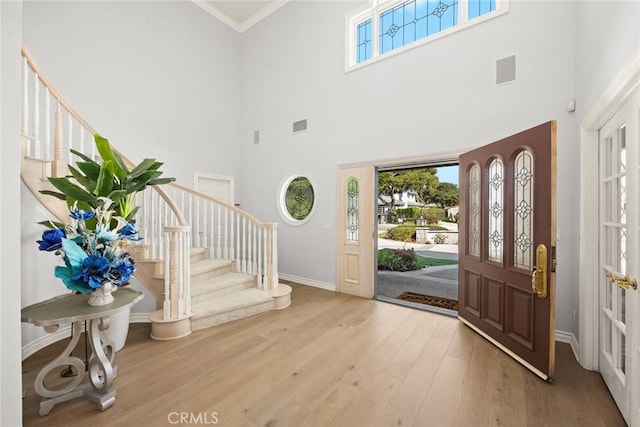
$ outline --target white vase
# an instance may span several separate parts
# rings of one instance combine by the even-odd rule
[[[117,288],[111,282],[105,282],[101,287],[97,289],[89,295],[88,304],[92,306],[102,306],[110,303],[114,301],[114,298],[112,294]]]

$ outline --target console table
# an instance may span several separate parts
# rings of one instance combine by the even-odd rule
[[[36,393],[42,397],[39,413],[42,416],[47,415],[53,408],[55,404],[82,396],[96,403],[99,410],[103,411],[114,405],[116,392],[113,387],[113,381],[117,373],[117,368],[114,363],[115,354],[113,341],[101,331],[108,329],[110,316],[133,305],[143,297],[143,293],[127,288],[122,288],[113,293],[114,301],[106,305],[97,307],[88,305],[86,298],[81,295],[67,294],[25,307],[21,311],[21,321],[44,327],[45,331],[51,333],[57,331],[60,324],[72,323],[72,336],[70,342],[60,355],[41,369],[37,376],[34,384]],[[69,365],[74,366],[78,373],[71,382],[60,388],[49,389],[44,382],[45,376],[55,368]],[[78,342],[82,332],[82,324],[85,320],[89,322],[87,336],[92,352],[88,362],[88,370],[90,381],[82,384],[85,374],[85,365],[82,359],[70,355]]]

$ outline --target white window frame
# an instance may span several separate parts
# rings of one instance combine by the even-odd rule
[[[288,225],[298,226],[306,224],[312,217],[317,207],[318,197],[317,187],[315,181],[311,178],[309,174],[302,172],[294,172],[281,182],[279,191],[277,197],[277,205],[280,216]],[[288,211],[286,205],[286,192],[291,182],[297,178],[304,178],[308,180],[313,188],[314,198],[313,205],[308,215],[304,219],[299,220],[291,216]]]
[[[379,18],[381,13],[407,1],[408,0],[371,0],[372,5],[357,10],[345,17],[345,73],[352,71],[394,56],[470,27],[477,25],[505,14],[509,11],[509,0],[496,0],[496,10],[468,20],[468,0],[458,0],[458,24],[439,32],[422,38],[382,54],[379,53]],[[356,52],[357,26],[368,19],[372,19],[372,57],[359,63],[356,62]]]

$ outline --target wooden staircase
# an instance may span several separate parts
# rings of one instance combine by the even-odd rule
[[[138,194],[138,203],[141,207],[136,218],[143,242],[128,242],[128,250],[136,261],[137,269],[135,276],[156,298],[156,312],[151,314],[152,338],[162,340],[179,338],[197,330],[276,309],[282,309],[290,304],[291,287],[279,283],[277,268],[277,224],[262,222],[237,208],[186,187],[173,183],[166,186],[152,188]],[[37,66],[23,45],[22,173],[22,181],[51,214],[51,219],[68,222],[68,209],[64,201],[43,195],[38,191],[54,189],[45,177],[68,175],[67,162],[71,162],[70,149],[74,149],[91,158],[98,158],[91,144],[83,141],[97,133],[68,103]],[[128,165],[132,164],[123,154],[114,148]],[[63,116],[66,126],[62,125]]]

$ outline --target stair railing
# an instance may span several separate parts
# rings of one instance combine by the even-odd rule
[[[165,261],[165,299],[163,303],[163,320],[188,317],[190,313],[190,284],[189,261],[191,247],[207,247],[210,258],[229,259],[234,261],[236,271],[257,276],[258,287],[265,290],[274,290],[278,287],[277,256],[277,223],[263,223],[240,209],[186,187],[174,183],[161,187],[152,187],[152,191],[145,191],[138,194],[137,203],[140,207],[136,219],[140,234],[144,237],[145,257]],[[26,158],[43,162],[43,180],[48,176],[63,176],[68,173],[67,164],[72,164],[79,160],[70,150],[74,149],[95,160],[101,160],[93,142],[93,135],[98,134],[65,99],[39,68],[24,45],[22,49],[23,64],[22,95],[22,138],[26,145],[24,151]],[[112,147],[131,168],[134,164],[116,148]]]

